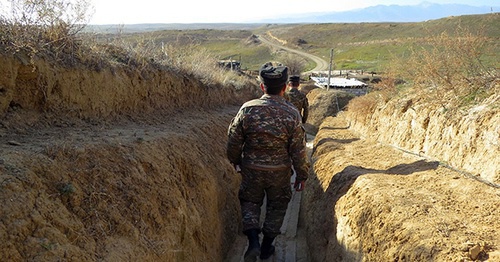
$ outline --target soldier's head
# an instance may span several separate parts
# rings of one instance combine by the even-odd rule
[[[285,91],[286,87],[286,83],[288,78],[288,68],[285,66],[273,66],[272,63],[268,62],[261,67],[259,71],[259,76],[261,83],[261,89],[266,93],[272,95],[278,95]]]
[[[296,75],[293,75],[292,77],[291,75],[288,81],[289,86],[292,87],[299,87],[300,83],[300,76]]]

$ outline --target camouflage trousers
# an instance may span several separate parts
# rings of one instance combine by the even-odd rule
[[[241,207],[243,231],[250,229],[260,229],[260,223],[261,207],[266,196],[267,198],[265,219],[262,227],[262,231],[265,236],[271,237],[275,237],[281,233],[280,231],[286,212],[288,204],[291,199],[292,194],[290,182],[291,174],[291,169],[280,170],[276,171],[267,171],[251,169],[242,167],[241,173],[242,175],[242,180],[239,191],[239,198]]]

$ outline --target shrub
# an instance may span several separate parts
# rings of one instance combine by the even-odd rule
[[[75,37],[86,25],[90,17],[92,9],[89,0],[9,0],[7,7],[2,6],[0,13],[0,43],[5,47],[7,51],[13,52],[26,51],[32,56],[37,53],[48,49],[55,52],[56,56],[62,52],[72,52],[77,48],[75,45]]]
[[[294,54],[287,54],[283,55],[279,58],[282,64],[286,65],[289,69],[289,74],[292,75],[300,75],[304,70],[307,63],[307,61],[301,56]]]
[[[418,43],[414,44],[406,55],[395,59],[388,70],[391,74],[412,84],[414,90],[422,98],[444,104],[450,104],[461,106],[479,102],[495,92],[498,88],[498,69],[485,67],[482,60],[488,53],[487,44],[491,40],[482,36],[480,32],[473,34],[459,27],[454,36],[444,33],[432,36]]]

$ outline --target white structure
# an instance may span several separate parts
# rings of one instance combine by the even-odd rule
[[[338,77],[334,77],[330,78],[330,87],[343,88],[360,88],[368,86],[363,82],[359,81],[355,79],[351,79]],[[328,84],[328,77],[311,77],[312,80],[315,81],[315,85],[322,88],[327,88]]]

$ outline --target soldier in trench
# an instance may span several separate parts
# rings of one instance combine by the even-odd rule
[[[259,69],[260,86],[264,93],[260,98],[249,101],[243,104],[231,122],[228,129],[227,156],[229,160],[242,175],[242,180],[239,191],[239,198],[241,206],[243,230],[248,239],[248,247],[245,253],[245,261],[256,261],[258,256],[262,259],[266,259],[274,254],[275,248],[272,244],[275,238],[279,235],[288,204],[291,199],[292,193],[290,185],[292,167],[296,173],[294,185],[295,190],[299,191],[303,190],[309,171],[310,163],[306,154],[305,133],[299,111],[283,97],[287,87],[288,68],[284,66],[274,66],[269,62]],[[265,196],[267,196],[266,214],[262,229],[260,227],[260,212]],[[259,243],[259,233],[263,234],[262,246]]]
[[[285,92],[284,97],[289,101],[298,109],[301,114],[302,118],[302,123],[306,123],[308,116],[308,109],[309,105],[308,100],[305,94],[298,89],[300,85],[300,76],[294,75],[295,76],[290,76],[288,83],[288,90]]]

